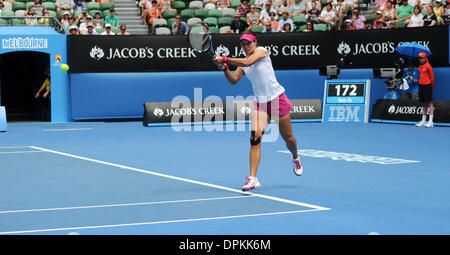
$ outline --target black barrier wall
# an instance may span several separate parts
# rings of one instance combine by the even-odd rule
[[[303,33],[267,34],[257,34],[259,46],[265,46],[270,54],[275,69],[318,69],[327,65],[335,65],[342,56],[346,56],[346,64],[343,68],[362,68],[391,67],[398,56],[394,49],[404,42],[417,42],[429,48],[433,54],[429,59],[433,67],[449,67],[449,28],[445,26],[436,27],[378,30],[343,31]],[[189,48],[186,36],[118,36],[114,37],[94,36],[70,36],[69,41],[69,47],[71,71],[76,73],[103,72],[141,72],[164,71],[198,71],[217,70],[208,57],[203,55],[198,55]],[[238,35],[223,35],[219,34],[213,36],[213,43],[217,55],[233,57],[245,57],[238,44]]]

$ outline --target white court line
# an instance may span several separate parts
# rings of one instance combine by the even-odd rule
[[[68,210],[87,209],[98,208],[119,207],[134,206],[151,205],[160,204],[179,203],[192,202],[205,201],[220,200],[225,199],[248,198],[253,196],[230,196],[228,197],[220,197],[212,198],[196,199],[180,200],[162,201],[152,202],[130,203],[115,204],[105,205],[82,206],[70,207],[55,208],[35,209],[14,210],[6,211],[0,211],[0,214],[21,213],[33,212],[52,211]]]
[[[30,146],[7,146],[5,147],[0,147],[0,149],[8,149],[23,148],[30,148]]]
[[[219,189],[233,192],[241,194],[245,194],[276,201],[295,205],[312,208],[316,210],[330,210],[330,208],[323,207],[295,201],[285,199],[256,193],[246,192],[239,190],[222,186],[207,183],[179,177],[168,175],[146,170],[136,168],[122,165],[108,162],[75,155],[61,152],[53,150],[43,148],[35,146],[30,146],[30,148],[36,149],[65,156],[79,159],[97,163],[111,166],[133,171],[144,173],[176,180],[205,186]]]
[[[10,152],[0,152],[0,154],[10,154],[25,153],[41,153],[45,151],[12,151]]]
[[[238,215],[217,217],[199,218],[176,220],[161,221],[151,222],[131,223],[125,224],[105,225],[95,226],[71,227],[64,228],[44,229],[32,230],[14,231],[4,232],[0,232],[0,235],[9,234],[15,234],[32,233],[54,231],[76,230],[85,229],[93,229],[102,228],[121,227],[131,226],[150,225],[154,224],[175,223],[186,222],[203,221],[214,220],[227,219],[262,216],[277,215],[286,214],[301,213],[305,212],[320,211],[316,209],[312,209],[310,210],[303,210],[289,211],[266,213],[256,214]]]
[[[48,132],[54,132],[69,131],[79,131],[88,130],[92,130],[92,128],[70,128],[66,129],[45,129],[41,131]]]

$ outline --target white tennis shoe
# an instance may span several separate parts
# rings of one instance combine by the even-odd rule
[[[424,121],[420,121],[419,123],[415,124],[415,126],[420,127],[422,127],[426,125],[426,122]]]
[[[257,178],[257,177],[248,176],[246,181],[243,187],[242,186],[242,191],[247,191],[261,187],[261,185]]]
[[[298,155],[297,159],[294,159],[292,160],[293,164],[293,169],[294,173],[298,176],[301,176],[303,172],[303,167],[300,161],[300,157]]]
[[[428,128],[434,127],[434,123],[430,121],[428,122],[424,125],[427,129]]]

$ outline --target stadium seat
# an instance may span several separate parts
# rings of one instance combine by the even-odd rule
[[[219,34],[219,28],[217,27],[210,27],[209,29],[212,34]]]
[[[89,12],[88,10],[88,14],[93,17],[95,18],[95,13],[99,10],[90,10]]]
[[[94,10],[100,10],[100,4],[96,2],[88,2],[87,1],[86,6],[87,11]]]
[[[50,11],[50,10],[55,11],[56,11],[56,8],[55,3],[51,2],[43,2],[42,4],[46,9]]]
[[[223,17],[218,19],[218,24],[219,28],[225,26],[231,26],[231,24],[233,20],[231,17]]]
[[[193,1],[189,3],[189,9],[202,9],[203,7],[203,2],[201,1]]]
[[[229,17],[234,18],[236,12],[235,9],[229,8],[224,8],[222,11],[222,17]]]
[[[218,26],[217,19],[213,17],[208,17],[203,20],[203,22],[207,24],[208,24],[209,27],[215,26],[216,27]]]
[[[55,17],[55,19],[57,15],[55,11],[49,11],[49,17]]]
[[[396,22],[398,27],[401,28],[405,28],[406,27],[406,23],[403,21],[401,21],[397,20]]]
[[[232,0],[230,4],[230,8],[236,9],[240,4],[241,6],[241,1],[239,0]]]
[[[182,20],[186,22],[189,19],[194,17],[194,11],[190,9],[185,9],[181,11],[180,15]]]
[[[255,26],[251,28],[251,31],[255,33],[261,33],[264,28],[263,26]]]
[[[25,16],[25,10],[16,10],[15,13],[16,18],[17,17],[21,17]]]
[[[12,3],[5,1],[3,1],[4,6],[2,10],[6,10],[11,11],[13,10]]]
[[[187,24],[189,28],[194,24],[201,22],[203,21],[199,18],[195,17],[188,19]]]
[[[162,12],[162,17],[167,20],[168,19],[177,17],[176,16],[176,12],[171,10],[165,10],[163,11]]]
[[[177,0],[173,2],[172,1],[171,6],[172,8],[177,10],[178,14],[179,13],[184,9],[186,9],[186,3],[182,1]]]
[[[298,15],[298,16],[293,17],[293,21],[294,25],[298,26],[302,26],[302,25],[306,24],[307,20],[306,16],[302,15]]]
[[[203,9],[197,9],[195,10],[194,11],[194,16],[203,20],[204,19],[207,17],[208,17],[208,11]]]
[[[10,17],[15,16],[14,12],[12,11],[7,11],[5,10],[1,12],[1,16]]]
[[[28,10],[29,7],[35,3],[31,1],[32,2],[28,1],[25,3],[25,8]]]
[[[327,24],[314,24],[314,31],[328,31],[328,29]]]
[[[9,20],[5,19],[0,19],[0,26],[9,26]]]
[[[110,14],[109,10],[106,10],[102,11],[102,18],[103,20],[106,16],[110,15]]]
[[[115,34],[119,33],[121,31],[120,28],[115,27],[111,29],[111,33],[112,32]]]
[[[25,10],[25,3],[21,2],[15,2],[13,3],[12,4],[12,11],[14,11],[14,12],[18,10]]]
[[[111,2],[102,2],[99,7],[99,8],[101,11],[108,10],[109,10],[115,7],[115,4]]]
[[[222,11],[218,9],[212,9],[208,10],[208,17],[213,17],[218,19],[222,17]]]
[[[25,19],[13,19],[12,21],[12,25],[15,26],[22,26],[26,24],[25,21]]]
[[[75,18],[77,18],[82,15],[82,11],[83,10],[80,9],[76,10],[74,14]],[[90,11],[94,11],[96,10],[92,10]]]
[[[172,28],[172,24],[174,23],[176,19],[174,18],[168,18],[170,19],[165,19],[167,20],[167,24],[170,29]]]
[[[168,28],[164,27],[160,27],[156,29],[156,35],[169,35],[171,34],[171,30]]]
[[[306,24],[304,25],[299,26],[296,30],[296,32],[302,32],[307,29],[307,25]]]
[[[222,34],[230,30],[231,30],[230,26],[222,26],[221,28],[220,26],[219,33]]]
[[[152,24],[155,29],[161,27],[168,27],[167,20],[163,19],[154,19],[153,22],[153,24]]]
[[[105,30],[104,28],[96,28],[95,31],[99,34],[103,33]]]

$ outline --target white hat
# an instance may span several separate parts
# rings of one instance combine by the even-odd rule
[[[106,25],[105,23],[105,28],[107,28],[107,27],[111,28],[111,26],[108,22]]]
[[[379,10],[375,13],[378,14],[382,14],[382,11]]]
[[[69,31],[73,30],[74,29],[78,31],[78,27],[74,25],[72,25],[71,27],[70,25]]]
[[[351,23],[353,21],[349,19],[348,19],[343,22],[345,23]]]

